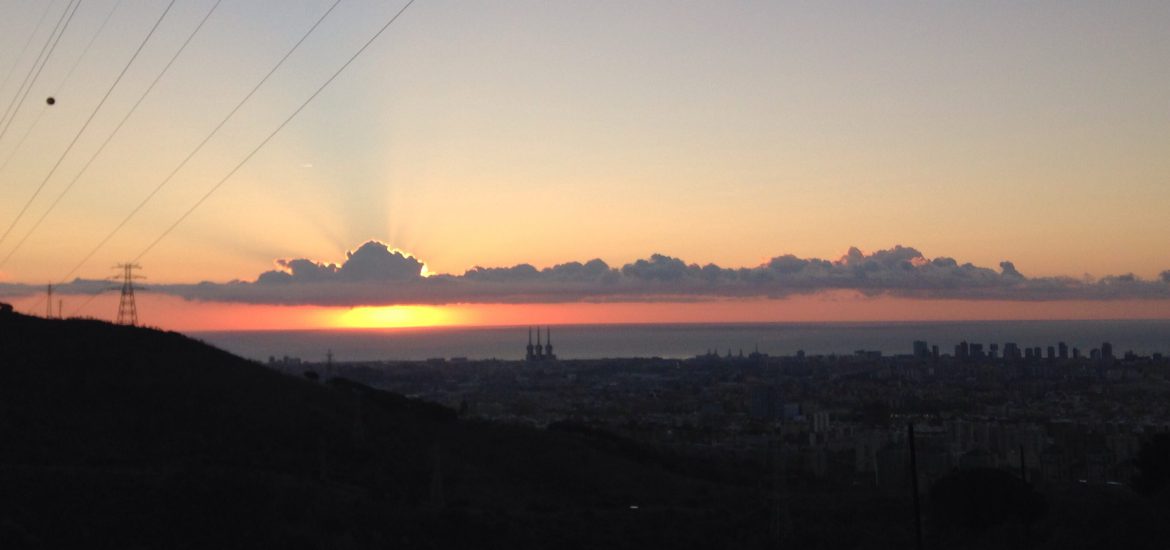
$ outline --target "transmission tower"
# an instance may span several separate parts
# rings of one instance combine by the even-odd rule
[[[138,264],[134,263],[125,263],[116,265],[114,268],[122,270],[122,283],[120,300],[116,323],[129,325],[133,326],[138,324],[138,319],[134,291],[134,280],[144,278],[134,274],[134,270],[143,268]]]

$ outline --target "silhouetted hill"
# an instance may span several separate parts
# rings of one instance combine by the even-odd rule
[[[175,333],[82,320],[48,320],[0,312],[0,548],[276,548],[605,548],[758,546],[767,535],[766,507],[755,490],[665,469],[641,456],[569,431],[545,431],[456,420],[455,411],[337,379],[325,385],[287,376]]]

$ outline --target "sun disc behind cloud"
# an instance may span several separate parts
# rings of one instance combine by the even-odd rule
[[[457,324],[458,320],[456,315],[448,308],[430,306],[408,305],[396,305],[394,306],[365,306],[353,308],[340,313],[334,321],[333,325],[338,328],[397,328],[443,326]]]

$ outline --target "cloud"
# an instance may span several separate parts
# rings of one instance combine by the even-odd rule
[[[427,275],[423,261],[378,241],[368,241],[352,251],[338,264],[303,258],[277,260],[276,269],[262,273],[253,281],[214,283],[150,285],[151,291],[179,296],[191,300],[293,305],[306,304],[335,306],[470,303],[548,303],[590,301],[685,301],[747,297],[777,298],[824,291],[853,290],[869,296],[888,295],[912,298],[1027,301],[1143,299],[1170,299],[1170,269],[1149,281],[1129,273],[1101,278],[1027,277],[1010,261],[1000,262],[997,269],[960,262],[950,257],[927,258],[915,248],[900,246],[868,253],[853,247],[836,260],[780,255],[758,266],[735,268],[688,263],[679,258],[657,253],[616,268],[599,259],[540,268],[525,263],[507,267],[474,267],[461,274]],[[58,289],[62,292],[93,293],[109,287],[109,282],[77,280]],[[0,295],[28,294],[42,291],[38,285],[0,284]]]
[[[261,273],[257,280],[257,284],[288,284],[336,281],[353,282],[378,282],[409,281],[421,278],[424,264],[410,255],[400,251],[389,249],[385,244],[375,241],[368,241],[355,250],[347,253],[347,259],[341,264],[321,263],[305,258],[288,260],[282,259],[276,262],[281,269]]]

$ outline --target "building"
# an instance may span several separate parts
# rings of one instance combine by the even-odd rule
[[[969,345],[965,340],[955,346],[955,357],[960,360],[965,360],[969,358]]]
[[[551,361],[556,360],[556,356],[553,351],[553,346],[551,342],[551,329],[546,326],[546,343],[542,345],[541,340],[541,334],[539,326],[536,331],[536,345],[532,344],[532,328],[529,327],[528,342],[526,349],[525,360],[530,362]]]
[[[928,343],[924,341],[913,341],[913,356],[920,359],[928,359],[931,355]]]

